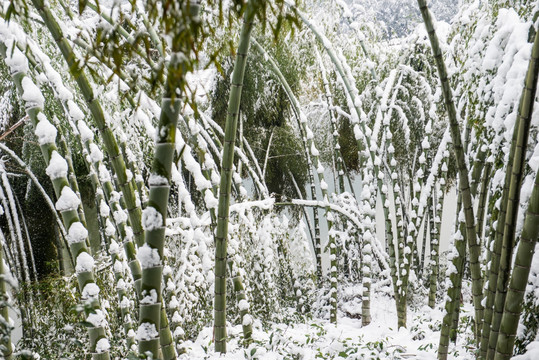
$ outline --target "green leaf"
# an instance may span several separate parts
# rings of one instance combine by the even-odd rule
[[[5,17],[6,22],[9,22],[11,15],[15,13],[15,9],[13,3],[14,2],[10,2],[10,3],[6,12]]]
[[[79,14],[82,14],[85,9],[87,5],[87,0],[79,0]]]

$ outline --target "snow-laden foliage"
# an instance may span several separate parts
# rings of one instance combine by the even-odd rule
[[[253,38],[264,51],[249,49],[244,83],[238,85],[232,77],[244,3],[207,1],[195,17],[189,2],[116,2],[65,4],[47,2],[39,7],[54,14],[39,21],[30,1],[1,1],[0,12],[11,21],[0,23],[0,129],[10,151],[2,150],[0,192],[2,244],[7,266],[2,281],[16,297],[6,297],[18,310],[15,325],[25,330],[14,351],[43,358],[106,356],[125,358],[137,354],[137,344],[170,332],[174,349],[190,359],[212,355],[216,260],[224,260],[227,275],[227,314],[232,358],[362,358],[399,358],[401,353],[432,353],[437,348],[438,332],[448,292],[462,291],[463,306],[456,320],[457,343],[448,350],[454,358],[471,358],[477,347],[472,335],[473,315],[469,274],[455,267],[457,241],[465,241],[459,208],[448,216],[451,188],[459,183],[446,110],[429,38],[414,1],[372,0],[356,3],[340,1],[257,2]],[[536,27],[536,1],[466,1],[438,0],[429,4],[439,21],[435,25],[454,95],[474,204],[480,240],[482,269],[487,277],[511,142]],[[518,244],[539,163],[537,105],[532,118],[515,235]],[[537,329],[537,273],[535,263],[527,287],[516,352],[534,352]],[[170,112],[162,98],[171,84],[179,90],[169,95],[181,108],[173,149],[171,178],[163,176],[161,152],[154,139],[169,138],[169,127],[157,125]],[[217,259],[214,241],[224,170],[231,170],[232,184],[226,255]],[[223,143],[227,117],[240,117],[235,156],[230,169],[223,169]],[[169,325],[162,330],[138,316],[138,306],[163,303]],[[239,114],[228,114],[230,88],[243,88]],[[153,237],[143,239],[143,231],[165,231],[164,244],[155,245]],[[63,39],[53,39],[46,27],[54,17]],[[104,333],[87,348],[87,335],[102,325]],[[0,347],[9,338],[11,327],[2,322]],[[149,269],[162,274],[162,283],[150,284]],[[463,273],[462,290],[446,278]],[[161,190],[170,199],[167,205],[152,200]],[[440,244],[446,245],[450,238],[448,257],[440,256]],[[84,279],[96,269],[97,282]],[[244,331],[253,328],[253,340]],[[73,222],[65,214],[79,215]]]

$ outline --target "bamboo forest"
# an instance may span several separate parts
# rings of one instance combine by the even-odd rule
[[[165,359],[427,359],[539,360],[539,236],[539,103],[539,0],[0,0],[0,359]]]

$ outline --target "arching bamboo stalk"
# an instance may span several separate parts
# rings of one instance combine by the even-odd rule
[[[313,140],[313,133],[308,127],[306,118],[302,111],[296,98],[292,92],[288,83],[280,71],[276,63],[254,39],[253,46],[262,56],[270,66],[270,68],[278,78],[290,101],[298,121],[298,125],[306,142],[305,146],[308,159],[312,158],[313,162],[312,166],[316,165],[316,169],[324,203],[329,203],[328,185],[325,180],[324,173],[324,168],[321,163],[319,157],[319,151],[317,150]],[[337,318],[337,269],[336,248],[335,239],[332,235],[331,229],[333,224],[333,217],[330,212],[328,207],[326,207],[326,218],[329,236],[328,241],[328,245],[330,256],[330,301],[331,305],[330,316],[330,321],[336,324]],[[370,322],[369,301],[365,300],[363,309],[367,310],[362,319]],[[368,274],[366,278],[369,285],[364,286],[367,290],[364,299],[369,299],[370,277]],[[318,256],[321,263],[321,250],[320,253],[316,253],[318,267]],[[368,267],[370,275],[370,263]]]
[[[6,332],[1,336],[0,337],[0,347],[2,356],[6,360],[13,360],[13,350],[11,340],[11,332],[9,314],[9,296],[7,292],[6,284],[7,272],[9,270],[5,268],[4,263],[4,259],[3,255],[2,244],[0,244],[0,310],[1,322],[0,327]],[[2,232],[1,239],[5,241],[5,239]]]

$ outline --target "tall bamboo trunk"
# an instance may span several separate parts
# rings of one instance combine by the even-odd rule
[[[532,261],[536,248],[536,244],[539,239],[539,173],[536,177],[534,187],[530,198],[522,232],[516,254],[515,264],[505,301],[505,305],[496,348],[495,360],[501,360],[510,359],[513,354],[514,343],[521,312]]]
[[[476,339],[479,340],[480,330],[480,326],[483,316],[483,307],[481,303],[482,293],[482,281],[479,257],[481,250],[480,244],[477,239],[475,228],[475,219],[471,194],[470,192],[468,168],[465,159],[465,155],[456,110],[445,64],[430,12],[428,8],[425,0],[418,0],[419,7],[426,27],[434,56],[441,84],[444,101],[449,118],[451,135],[453,147],[458,169],[459,179],[459,188],[462,195],[462,199],[466,228],[466,238],[468,246],[470,261],[470,267],[472,279],[472,289],[473,301],[475,312],[475,321]]]
[[[232,183],[232,167],[234,163],[234,151],[237,129],[237,123],[244,77],[251,34],[255,12],[254,1],[250,0],[247,5],[234,65],[225,129],[225,137],[223,149],[223,157],[221,167],[221,180],[219,190],[219,199],[217,225],[215,236],[215,275],[214,328],[215,352],[226,353],[226,278],[228,223],[231,187]]]
[[[513,250],[515,243],[516,224],[520,201],[520,193],[522,180],[525,164],[527,147],[532,114],[537,86],[537,82],[539,70],[539,34],[536,32],[531,58],[530,58],[524,86],[521,97],[518,112],[517,121],[514,128],[513,142],[510,147],[514,149],[514,155],[512,163],[510,179],[508,190],[507,206],[503,233],[502,250],[500,261],[500,270],[497,283],[497,288],[494,305],[495,309],[489,341],[489,350],[487,354],[488,359],[494,358],[498,334],[502,319],[506,297],[507,287],[510,275]]]

